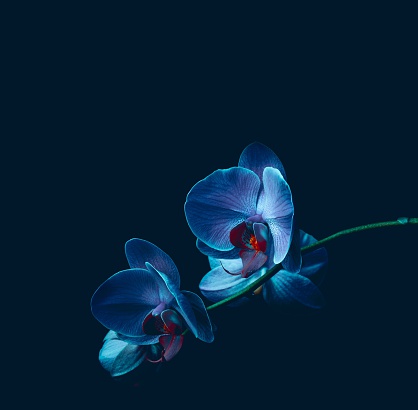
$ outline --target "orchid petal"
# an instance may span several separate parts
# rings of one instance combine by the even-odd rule
[[[274,263],[277,264],[282,262],[286,255],[289,249],[291,241],[294,209],[291,192],[289,186],[281,174],[279,170],[270,167],[266,167],[263,174],[264,192],[265,194],[263,198],[262,209],[262,215],[269,227],[273,238],[274,248]]]
[[[196,337],[205,342],[209,343],[214,340],[213,330],[211,322],[205,306],[201,298],[196,294],[192,292],[183,290],[180,297],[177,300],[180,308],[183,313],[183,316],[187,323],[190,329]]]
[[[166,275],[165,272],[162,272],[156,269],[154,266],[147,262],[145,262],[145,264],[148,270],[149,271],[161,279],[164,285],[160,286],[160,291],[170,292],[171,296],[170,300],[172,300],[180,291],[180,290],[176,283],[172,281],[170,276]],[[163,297],[165,293],[162,293],[161,297]],[[164,301],[164,298],[160,300]]]
[[[127,241],[125,245],[125,253],[130,267],[135,268],[146,269],[145,263],[147,262],[154,266],[158,270],[164,272],[179,288],[180,284],[180,276],[177,268],[171,257],[155,245],[145,240],[134,238]]]
[[[245,168],[233,167],[228,169],[216,171],[194,185],[187,196],[184,208],[187,222],[194,235],[211,247],[217,250],[226,251],[231,250],[233,246],[230,241],[229,232],[237,225],[255,213],[257,198],[260,186],[260,180],[255,173]]]
[[[136,336],[143,335],[142,326],[142,322],[147,315],[161,302],[171,303],[173,297],[167,289],[160,277],[142,269],[129,269],[116,273],[100,285],[93,295],[91,301],[91,309],[94,317],[107,328],[128,336]]]
[[[259,250],[263,252],[263,253],[266,252],[267,247],[268,233],[268,229],[266,225],[262,223],[254,223],[253,226],[254,233],[258,246]]]
[[[209,300],[213,302],[217,302],[235,294],[248,286],[263,275],[267,271],[264,268],[257,271],[247,278],[244,278],[239,275],[230,275],[220,266],[213,269],[203,277],[199,284],[199,288],[202,294]],[[241,270],[242,268],[242,262],[241,264]]]
[[[278,169],[286,180],[286,176],[283,164],[281,162],[276,154],[269,148],[263,144],[259,142],[254,142],[245,147],[241,154],[239,159],[238,166],[247,168],[251,170],[257,174],[262,181],[263,171],[265,167],[272,167]]]
[[[323,247],[307,253],[303,255],[302,262],[302,266],[300,274],[308,278],[316,284],[319,285],[325,277],[327,264],[328,264],[328,255],[327,250]],[[305,247],[318,241],[312,236],[301,230],[300,232],[301,242],[302,247]]]
[[[327,272],[328,256],[326,249],[322,247],[306,254],[303,257],[302,267],[300,271],[300,274],[307,277],[317,285],[321,284]]]
[[[317,242],[317,239],[315,238],[311,235],[300,229],[299,228],[300,241],[300,245],[301,247],[305,247],[313,244]]]
[[[234,272],[241,272],[242,268],[243,268],[242,259],[241,259],[238,254],[238,258],[234,259],[218,259],[211,257],[208,258],[211,269],[213,269],[216,267],[222,266],[223,267],[225,271]]]
[[[247,280],[239,275],[234,275],[228,274],[225,270],[223,266],[224,260],[218,260],[223,264],[219,264],[206,274],[204,276],[201,280],[199,284],[199,289],[202,291],[216,291],[225,289],[236,286],[241,282]],[[228,270],[237,271],[241,271],[243,266],[241,258],[236,260],[227,260],[231,265],[228,266]]]
[[[240,250],[234,247],[232,250],[226,251],[219,251],[212,248],[207,245],[202,241],[199,239],[197,239],[196,244],[197,247],[200,252],[209,257],[211,257],[219,259],[235,259],[239,257],[239,252]]]
[[[104,340],[104,343],[99,353],[99,360],[104,369],[110,373],[112,377],[121,376],[131,371],[140,365],[144,360],[146,356],[146,347],[135,345],[127,343],[119,339],[114,331],[109,331]]]
[[[165,335],[160,337],[159,342],[163,347],[164,349],[163,358],[164,356],[165,361],[169,361],[178,353],[182,346],[183,342],[184,336],[179,336]]]
[[[305,306],[314,309],[319,309],[323,307],[325,303],[323,296],[318,287],[310,280],[303,276],[281,270],[263,285],[263,296],[266,302],[271,305],[280,306],[284,311],[287,307],[293,309],[301,306]]]
[[[284,270],[294,273],[299,273],[301,269],[302,264],[301,245],[301,235],[298,231],[300,230],[294,230],[292,237],[291,243],[287,254],[282,263]]]

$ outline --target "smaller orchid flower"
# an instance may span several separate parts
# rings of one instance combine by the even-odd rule
[[[188,193],[184,207],[186,218],[190,228],[196,237],[198,249],[207,256],[222,260],[240,258],[243,263],[239,270],[233,271],[224,267],[227,273],[247,278],[268,264],[281,264],[290,271],[296,272],[300,271],[301,259],[298,235],[293,235],[295,230],[293,201],[283,165],[275,153],[263,144],[256,142],[249,145],[242,151],[237,167],[217,170],[194,185]]]
[[[92,296],[91,305],[92,314],[100,323],[113,332],[105,346],[117,347],[126,352],[131,352],[133,348],[129,346],[122,346],[121,341],[138,347],[154,345],[160,346],[161,356],[154,361],[169,361],[180,349],[183,342],[183,333],[187,328],[198,338],[205,342],[212,342],[214,338],[211,322],[203,302],[199,296],[192,292],[186,291],[180,291],[180,276],[176,266],[170,257],[158,247],[151,243],[144,240],[134,238],[125,243],[125,251],[130,268],[119,272],[115,274],[102,283]],[[140,352],[150,352],[149,348],[136,350],[139,360],[144,356]],[[116,334],[118,342],[113,341]],[[150,360],[149,354],[145,356]],[[154,347],[154,353],[158,349]],[[108,352],[107,347],[104,352]]]
[[[280,307],[282,312],[294,312],[302,310],[318,310],[324,306],[324,298],[318,287],[324,278],[328,261],[327,250],[322,247],[302,255],[302,264],[299,273],[291,272],[285,269],[281,269],[271,278],[266,281],[255,293],[261,293],[266,303],[272,306]],[[213,257],[209,259],[212,270],[205,275],[199,285],[202,294],[210,301],[217,302],[236,294],[264,275],[268,267],[263,267],[247,278],[228,274],[224,266],[230,269],[241,269],[243,262],[239,258],[231,260],[217,260]],[[318,241],[315,238],[299,229],[300,243],[303,248]],[[241,298],[231,304],[231,306],[241,304],[249,300],[248,298]]]

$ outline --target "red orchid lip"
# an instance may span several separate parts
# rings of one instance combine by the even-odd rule
[[[152,363],[158,363],[171,360],[178,352],[182,345],[184,336],[182,334],[184,325],[181,316],[174,310],[170,309],[166,309],[156,315],[155,312],[159,310],[160,304],[144,319],[142,327],[145,333],[151,335],[161,335],[158,343],[149,348],[149,352],[146,359]]]
[[[156,315],[155,312],[157,308],[156,308],[147,315],[142,323],[142,327],[145,334],[151,335],[170,335],[175,336],[179,335],[183,332],[184,328],[183,320],[179,314],[175,311],[171,309],[166,309]]]
[[[251,273],[262,267],[267,260],[267,255],[265,255],[267,248],[268,228],[265,224],[258,222],[246,222],[244,221],[232,229],[230,233],[230,240],[233,245],[241,249],[239,256],[241,257],[243,264],[242,270],[238,272],[231,272],[223,267],[226,272],[233,275],[240,275],[244,278],[248,277]],[[260,219],[258,214],[256,215],[251,218]]]
[[[258,222],[250,223],[244,221],[233,228],[230,232],[230,240],[231,244],[239,248],[244,249],[248,249],[257,251],[266,252],[267,246],[267,240],[269,231],[267,226],[263,223]]]

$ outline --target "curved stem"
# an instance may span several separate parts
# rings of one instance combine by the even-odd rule
[[[301,248],[301,253],[305,253],[308,251],[312,251],[320,247],[326,243],[339,237],[357,232],[373,229],[394,226],[400,226],[408,224],[418,224],[418,218],[410,218],[402,217],[395,221],[389,221],[369,224],[355,227],[344,230],[329,236],[310,245]],[[274,266],[261,277],[250,285],[233,295],[209,306],[205,309],[211,310],[244,296],[254,291],[274,275],[281,269],[281,264],[279,264]]]

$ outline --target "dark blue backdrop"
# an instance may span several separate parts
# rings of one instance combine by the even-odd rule
[[[144,403],[177,408],[269,406],[280,408],[342,408],[343,404],[373,406],[383,403],[415,400],[410,370],[417,368],[416,337],[412,327],[416,322],[416,225],[371,231],[338,239],[328,245],[329,272],[322,288],[328,304],[322,313],[307,317],[291,317],[273,313],[260,303],[242,309],[221,308],[210,313],[219,330],[212,345],[187,337],[181,352],[154,377],[145,379],[135,388],[130,379],[116,382],[102,369],[97,358],[106,329],[91,316],[89,302],[94,290],[111,275],[128,267],[124,252],[125,241],[135,237],[152,241],[172,257],[180,271],[182,288],[199,293],[198,283],[209,267],[206,258],[198,252],[183,213],[184,200],[192,185],[215,170],[236,165],[243,147],[257,139],[275,151],[285,165],[300,227],[319,239],[352,226],[418,215],[417,201],[414,191],[417,176],[415,143],[416,135],[416,69],[411,58],[411,30],[402,13],[392,18],[388,10],[384,20],[354,12],[350,18],[336,11],[314,23],[307,12],[295,16],[285,27],[286,18],[260,12],[256,30],[250,16],[235,28],[227,19],[214,26],[200,14],[185,25],[172,22],[167,11],[144,28],[147,15],[139,14],[142,23],[122,12],[98,11],[78,16],[63,45],[68,48],[62,84],[65,104],[52,110],[66,163],[63,178],[68,187],[65,212],[70,253],[65,267],[69,270],[65,286],[72,299],[69,308],[73,322],[64,323],[71,347],[65,349],[64,400],[75,399],[92,408],[141,407]]]

